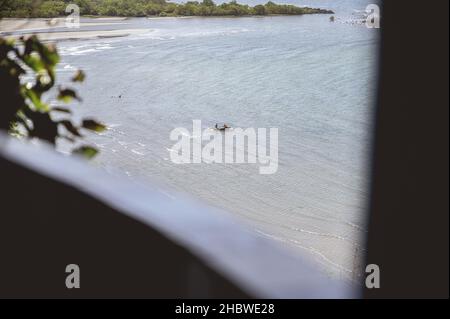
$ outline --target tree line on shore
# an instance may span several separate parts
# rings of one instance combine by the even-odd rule
[[[183,3],[178,3],[166,2],[166,0],[39,0],[2,0],[0,3],[0,17],[21,18],[31,18],[36,17],[47,18],[68,15],[65,11],[68,4],[73,3],[79,6],[81,15],[104,16],[139,17],[152,16],[237,16],[260,15],[300,15],[304,14],[333,13],[329,10],[304,7],[299,7],[292,5],[280,4],[276,4],[270,1],[265,4],[251,6],[237,3],[235,0],[217,5],[212,0],[190,1]]]

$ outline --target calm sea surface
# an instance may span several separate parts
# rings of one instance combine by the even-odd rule
[[[290,1],[290,3],[335,9],[337,21],[330,24],[328,15],[288,16],[256,18],[201,18],[129,19],[116,25],[92,26],[86,29],[146,29],[144,33],[118,38],[60,42],[59,48],[64,60],[58,71],[60,81],[64,83],[77,67],[84,69],[88,76],[86,82],[77,88],[84,102],[76,107],[78,115],[93,115],[111,126],[105,134],[89,136],[89,140],[102,150],[95,163],[111,171],[121,171],[132,178],[154,181],[170,189],[186,193],[233,213],[261,236],[270,237],[298,253],[309,254],[330,274],[343,278],[355,278],[354,271],[364,250],[361,246],[366,230],[364,209],[367,201],[367,175],[376,74],[378,31],[350,23],[353,9],[363,10],[369,1]],[[169,138],[170,131],[177,127],[192,128],[192,119],[200,119],[205,129],[218,122],[226,122],[234,127],[279,128],[279,168],[275,175],[259,175],[257,164],[204,164],[176,165],[171,162],[168,149],[174,144]]]

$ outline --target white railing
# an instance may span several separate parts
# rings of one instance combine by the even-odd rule
[[[45,146],[21,142],[2,135],[0,139],[0,157],[52,179],[60,183],[71,186],[119,212],[144,224],[166,237],[169,242],[174,243],[194,255],[205,265],[250,296],[265,298],[346,298],[359,297],[359,290],[346,284],[334,281],[324,275],[302,256],[292,255],[271,241],[257,236],[243,226],[229,213],[208,206],[182,194],[170,193],[158,186],[133,182],[129,179],[110,175],[103,170],[76,158],[59,154]]]

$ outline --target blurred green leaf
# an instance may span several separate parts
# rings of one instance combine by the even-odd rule
[[[86,119],[82,121],[82,127],[96,132],[103,132],[105,129],[106,131],[106,126],[94,120],[90,119]]]
[[[9,75],[10,75],[14,77],[18,77],[23,74],[26,74],[26,71],[15,61],[7,59],[4,59],[0,60],[0,67],[3,68],[9,69]]]
[[[31,68],[33,71],[37,72],[41,71],[45,69],[45,66],[43,62],[38,54],[28,54],[30,55],[25,55],[23,56],[23,60],[27,66]]]
[[[17,127],[19,123],[20,124],[23,125],[27,132],[29,132],[33,129],[30,126],[31,123],[28,123],[32,121],[28,119],[22,111],[18,111],[15,116],[15,123]]]
[[[3,46],[8,47],[9,50],[13,50],[14,49],[15,39],[13,38],[0,38],[0,46]]]
[[[78,137],[82,137],[83,136],[79,133],[79,129],[75,126],[74,126],[72,122],[68,120],[61,120],[63,121],[59,121],[58,123],[64,126],[66,130],[73,134],[74,135]]]
[[[72,112],[71,110],[66,108],[60,107],[53,107],[49,110],[52,111],[59,112],[69,114],[73,113]]]
[[[36,34],[26,38],[22,38],[22,41],[25,47],[23,57],[29,56],[33,52],[37,52],[46,68],[49,69],[53,68],[59,61],[59,56],[57,52],[55,44],[44,44],[40,42]]]
[[[72,151],[74,152],[71,153],[75,154],[80,155],[88,159],[92,159],[94,157],[98,154],[98,150],[93,147],[89,146],[82,146],[78,148]]]
[[[72,101],[72,99],[77,99],[75,100],[81,101],[81,100],[77,95],[75,91],[71,89],[64,89],[60,88],[59,90],[58,99],[66,103],[68,103]]]
[[[45,45],[42,45],[39,49],[43,60],[48,63],[48,65],[52,66],[52,67],[56,66],[57,62],[58,64],[60,60],[59,54],[58,56],[57,50],[55,44],[49,44]]]
[[[75,82],[82,82],[84,81],[86,76],[85,77],[85,73],[81,70],[78,70],[74,76],[73,75],[72,81]]]
[[[32,129],[29,132],[29,136],[45,140],[49,142],[54,145],[55,145],[58,134],[57,123],[53,121],[48,113],[43,113],[35,111],[27,111],[26,116],[32,121],[33,125]]]
[[[43,112],[47,112],[49,111],[49,107],[46,103],[42,102],[40,98],[40,94],[36,93],[33,89],[30,89],[24,88],[24,93],[27,98],[29,98],[32,103],[37,111]]]

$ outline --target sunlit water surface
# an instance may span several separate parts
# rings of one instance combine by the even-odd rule
[[[121,171],[133,178],[155,181],[168,188],[186,193],[235,214],[259,235],[272,238],[296,252],[312,256],[329,274],[343,278],[355,279],[366,231],[367,172],[376,72],[378,31],[348,22],[353,9],[365,9],[366,1],[349,0],[345,1],[312,1],[304,4],[335,9],[338,21],[331,23],[328,15],[246,18],[128,19],[125,24],[91,27],[87,29],[147,29],[146,33],[117,38],[61,42],[59,46],[63,59],[58,71],[61,82],[65,82],[77,67],[84,69],[88,76],[86,82],[77,88],[84,102],[76,107],[77,115],[93,115],[110,125],[110,130],[100,135],[92,135],[88,139],[102,151],[95,162],[111,171]],[[177,127],[192,128],[192,119],[200,119],[205,129],[219,122],[226,122],[234,127],[279,128],[279,168],[274,175],[259,175],[258,164],[204,164],[176,165],[171,162],[168,149],[175,143],[169,139],[170,131]]]

